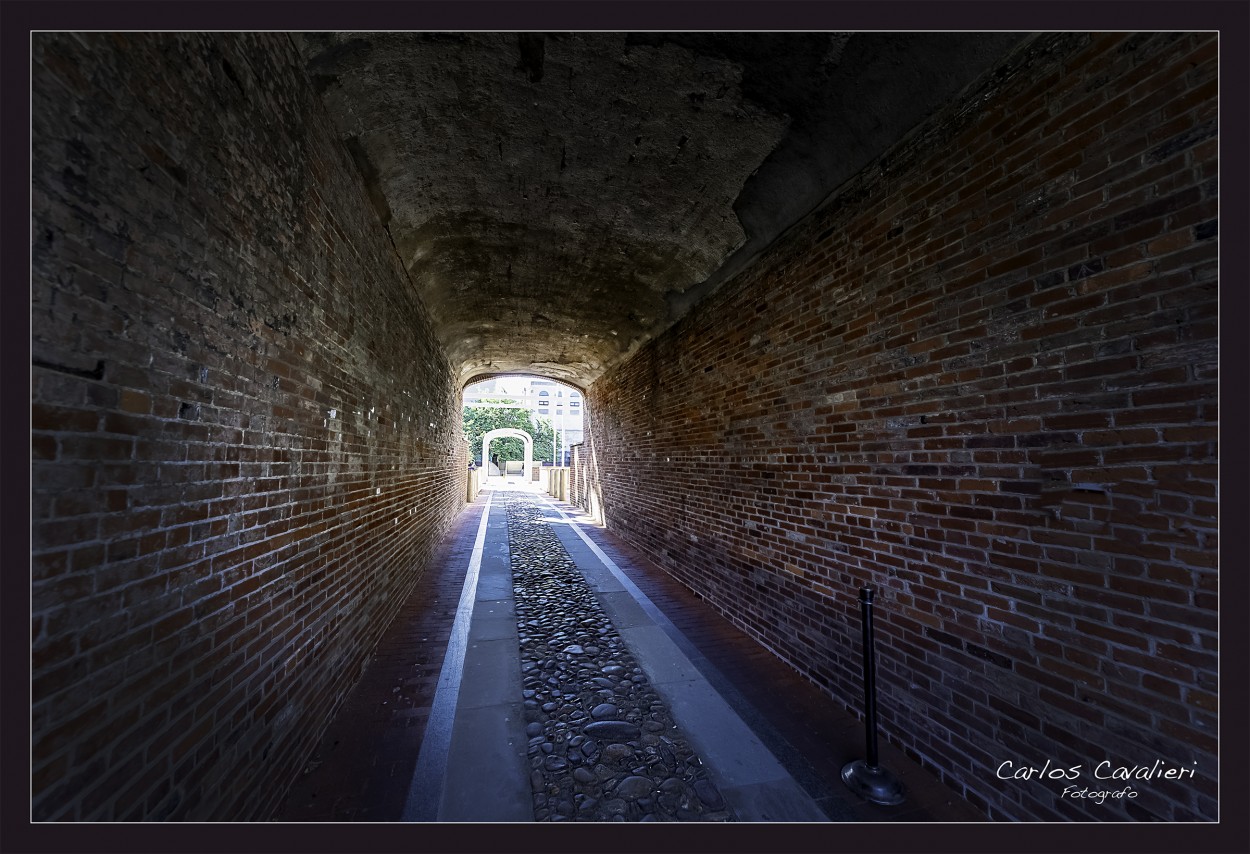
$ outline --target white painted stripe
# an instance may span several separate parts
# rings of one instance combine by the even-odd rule
[[[667,634],[665,625],[680,633],[659,609],[553,500],[540,496],[582,540],[594,555],[620,582],[656,624],[652,627],[636,626],[617,630],[651,680],[651,684],[666,702],[675,722],[682,728],[723,795],[742,821],[828,821],[826,816],[769,749]],[[683,673],[679,678],[657,678],[656,668],[662,666]]]
[[[436,821],[442,799],[453,727],[477,585],[484,549],[493,493],[488,493],[480,522],[430,713],[402,816],[404,822]]]
[[[662,625],[671,623],[659,609],[605,553],[584,532],[580,524],[572,520],[561,508],[545,495],[539,495],[541,499],[558,514],[581,539],[597,558],[635,599],[652,620]]]

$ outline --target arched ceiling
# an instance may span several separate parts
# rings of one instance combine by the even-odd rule
[[[541,374],[585,388],[605,370],[677,320],[846,180],[1020,42],[1020,34],[930,33],[415,33],[311,33],[298,37],[310,73],[363,177],[378,213],[433,318],[461,382],[477,376],[513,372]]]

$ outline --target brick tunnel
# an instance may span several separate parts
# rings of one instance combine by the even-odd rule
[[[31,788],[33,821],[267,821],[283,817],[317,750],[397,628],[453,613],[477,526],[543,527],[572,567],[597,548],[678,630],[688,600],[812,705],[862,741],[860,588],[875,588],[881,744],[956,807],[930,820],[1213,822],[1218,820],[1218,33],[35,33],[32,39]],[[470,497],[460,406],[468,382],[516,373],[556,379],[585,394],[585,440],[576,448],[565,502],[496,490]],[[1133,798],[1076,799],[1043,770],[1076,766],[1084,787],[1136,788]],[[1154,768],[1152,778],[1102,779],[1097,770]],[[518,563],[529,543],[500,546]]]

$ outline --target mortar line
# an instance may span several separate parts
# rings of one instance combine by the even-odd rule
[[[437,820],[444,789],[453,726],[463,672],[466,649],[493,496],[491,491],[487,496],[478,529],[429,716],[401,819],[407,822],[428,822]]]

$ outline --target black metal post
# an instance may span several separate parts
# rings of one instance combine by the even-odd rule
[[[862,624],[862,639],[865,700],[866,756],[867,765],[878,768],[877,709],[875,654],[875,644],[873,620],[873,609],[874,589],[870,587],[861,588],[859,599],[861,604]]]
[[[878,754],[875,643],[873,628],[873,610],[874,588],[865,587],[860,590],[859,600],[861,604],[862,622],[865,726],[866,760],[857,760],[846,765],[842,772],[842,778],[852,791],[873,802],[886,805],[895,805],[903,802],[904,794],[901,782],[889,771],[880,767]]]

